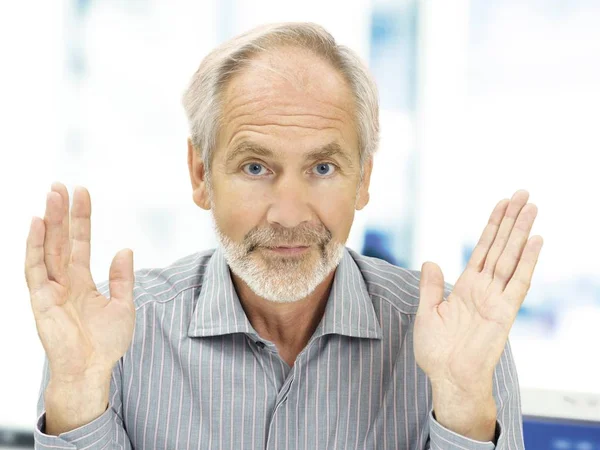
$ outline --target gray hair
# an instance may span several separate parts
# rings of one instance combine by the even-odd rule
[[[332,35],[319,25],[307,22],[289,22],[263,25],[237,36],[225,42],[216,48],[204,58],[183,95],[182,102],[189,122],[190,136],[193,146],[200,151],[204,163],[207,182],[210,189],[210,171],[213,153],[217,143],[223,90],[233,75],[242,71],[256,55],[283,46],[291,46],[307,50],[323,58],[342,74],[354,95],[358,139],[359,143],[361,182],[365,163],[372,156],[378,147],[379,137],[379,115],[378,92],[374,81],[367,68],[355,52],[349,48],[336,43]]]

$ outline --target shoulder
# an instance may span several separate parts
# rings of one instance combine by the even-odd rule
[[[203,281],[205,269],[215,249],[210,249],[191,254],[178,259],[162,267],[142,268],[134,271],[134,301],[136,310],[150,303],[156,302],[164,303],[174,299],[189,289],[201,287]],[[98,291],[104,295],[110,298],[108,279],[98,286]]]
[[[348,247],[348,250],[358,267],[366,284],[367,289],[370,296],[390,303],[402,312],[408,314],[416,314],[419,302],[419,286],[421,275],[421,270],[409,269],[397,266],[378,258],[362,255]],[[453,287],[450,283],[445,283],[445,289],[444,296],[446,299]]]

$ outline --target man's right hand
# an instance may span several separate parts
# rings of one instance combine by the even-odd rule
[[[74,190],[72,211],[69,217],[69,197],[66,186],[55,182],[47,195],[45,215],[43,219],[33,217],[27,241],[25,264],[25,274],[38,333],[48,359],[51,383],[62,386],[82,384],[90,380],[109,380],[114,365],[124,354],[131,344],[135,322],[135,309],[133,301],[133,252],[128,249],[121,250],[114,256],[109,272],[110,300],[98,292],[90,271],[90,231],[91,201],[88,191],[80,186]]]

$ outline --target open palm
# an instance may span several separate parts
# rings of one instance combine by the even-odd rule
[[[458,279],[446,301],[443,300],[444,280],[442,272],[436,264],[428,262],[423,265],[420,284],[420,302],[414,327],[414,350],[417,363],[433,382],[451,383],[455,389],[467,391],[484,377],[491,377],[505,347],[511,327],[530,286],[533,273],[543,242],[541,236],[528,237],[537,214],[537,207],[533,204],[526,204],[530,194],[523,190],[518,190],[509,202],[506,198],[497,204],[481,237],[473,252],[465,270]]]
[[[69,199],[67,190],[61,183],[55,183],[47,197],[46,214],[43,220],[33,218],[27,242],[25,273],[38,334],[47,355],[53,379],[71,380],[92,375],[106,376],[131,344],[135,320],[135,310],[132,299],[133,293],[133,263],[131,250],[120,251],[114,258],[109,271],[110,300],[98,292],[90,271],[90,226],[91,204],[89,194],[84,188],[75,189],[72,214],[69,222]]]

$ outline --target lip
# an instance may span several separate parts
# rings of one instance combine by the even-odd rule
[[[272,251],[279,254],[286,255],[296,255],[301,254],[307,251],[310,248],[307,246],[299,246],[295,247],[280,247],[268,248],[268,250]]]

